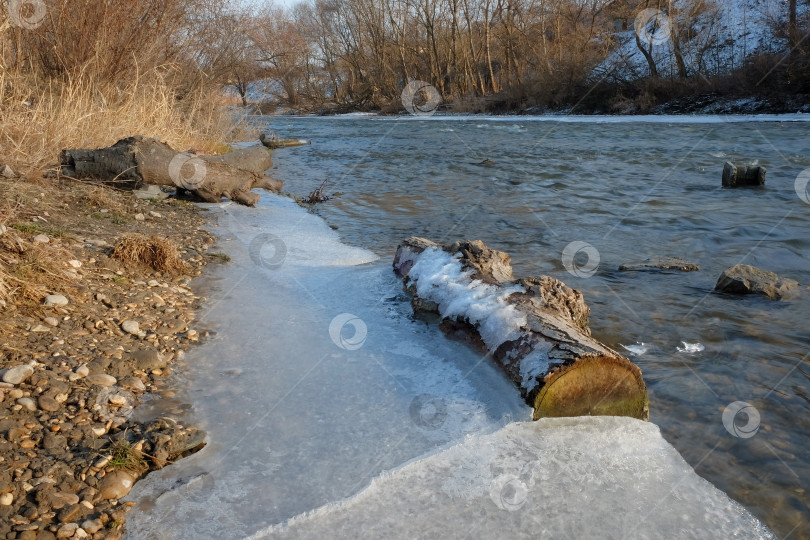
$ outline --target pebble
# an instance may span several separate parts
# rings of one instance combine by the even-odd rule
[[[161,218],[162,216],[161,214],[155,211],[151,211],[150,210],[149,215],[156,218]]]
[[[34,402],[31,398],[24,397],[17,399],[17,403],[25,408],[30,411],[33,412],[37,410],[37,408]]]
[[[106,475],[101,481],[98,488],[102,499],[119,499],[125,497],[131,489],[135,478],[125,471],[118,470]]]
[[[108,386],[112,386],[116,384],[117,380],[116,378],[110,375],[100,373],[98,374],[94,374],[87,376],[87,380],[91,385]]]
[[[33,240],[34,243],[48,243],[50,240],[48,236],[44,234],[39,234],[34,237]]]
[[[11,179],[15,177],[15,174],[9,165],[5,165],[0,173],[0,176],[3,176],[4,178]]]
[[[126,332],[133,335],[137,335],[140,333],[139,322],[130,319],[125,321],[121,324],[121,328]]]
[[[85,530],[88,534],[94,534],[100,530],[103,525],[100,519],[96,519],[90,520],[88,519],[81,523],[81,528]]]
[[[53,327],[54,327],[58,326],[59,322],[55,317],[46,317],[44,320],[45,323]]]
[[[140,378],[132,376],[126,378],[121,381],[121,386],[137,391],[142,392],[146,391],[146,387]]]
[[[2,380],[4,382],[16,385],[22,383],[32,375],[34,371],[33,367],[26,365],[20,365],[8,369],[3,376]]]
[[[71,267],[76,268],[81,268],[82,264],[82,262],[77,260],[71,260],[67,262]]]
[[[144,221],[145,219],[145,218],[144,214],[140,213],[136,213],[134,217],[136,221]]]
[[[57,306],[64,306],[68,304],[68,299],[64,295],[56,294],[51,295],[47,295],[44,300],[45,305],[50,307]]]
[[[39,324],[31,328],[31,332],[38,333],[50,332],[50,328],[48,326]]]
[[[63,525],[58,529],[57,534],[57,538],[71,538],[76,532],[79,527],[78,523],[68,523]]]
[[[90,372],[88,366],[83,364],[77,367],[74,372],[77,375],[81,377],[85,377],[89,375]]]
[[[60,403],[55,399],[46,395],[43,395],[38,398],[38,402],[39,408],[45,411],[52,412],[57,412],[60,408]]]
[[[8,506],[12,504],[13,500],[13,494],[11,493],[3,493],[0,497],[0,505],[4,506]]]

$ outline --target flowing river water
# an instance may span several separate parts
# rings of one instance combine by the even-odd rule
[[[316,508],[354,495],[383,473],[476,435],[482,437],[529,415],[516,392],[494,367],[479,363],[465,346],[445,340],[434,326],[414,321],[389,264],[399,241],[414,234],[442,242],[476,238],[511,255],[516,276],[549,274],[582,291],[590,308],[593,336],[631,357],[641,368],[650,394],[650,420],[696,472],[744,506],[781,538],[810,538],[810,401],[807,382],[810,377],[810,227],[810,201],[800,173],[810,167],[809,125],[801,115],[777,119],[726,117],[585,118],[477,117],[394,118],[347,116],[334,118],[282,117],[255,120],[279,136],[311,139],[312,145],[276,151],[274,175],[285,180],[285,192],[306,195],[328,178],[326,193],[335,195],[308,215],[290,203],[268,197],[253,214],[231,207],[217,210],[224,251],[241,250],[243,259],[257,261],[254,238],[260,231],[279,256],[258,257],[263,272],[227,273],[209,280],[210,318],[220,340],[191,354],[200,360],[178,384],[206,429],[220,436],[204,452],[137,484],[133,494],[140,503],[127,525],[157,538],[167,521],[194,520],[196,514],[172,509],[172,489],[199,483],[201,490],[183,496],[202,506],[232,505],[215,520],[217,534],[251,534]],[[758,266],[800,281],[799,296],[783,301],[716,294],[712,289],[722,270],[739,262]],[[765,188],[725,189],[719,186],[724,161],[756,161],[768,169]],[[620,272],[619,265],[656,256],[678,256],[700,265],[697,272]],[[354,342],[323,330],[345,313],[363,327],[362,360],[345,359]],[[415,411],[427,400],[440,409],[442,426],[427,425]],[[573,258],[573,272],[564,265],[562,253],[573,241],[592,245]],[[729,422],[729,406],[737,401],[748,406]],[[623,537],[645,537],[640,521]],[[376,441],[373,452],[357,448],[370,440]],[[252,426],[249,436],[237,428],[246,423]],[[198,494],[221,489],[217,498]],[[250,505],[263,497],[273,505]]]

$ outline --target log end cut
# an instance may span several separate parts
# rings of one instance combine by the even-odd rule
[[[542,388],[535,398],[533,420],[546,417],[595,416],[627,416],[645,420],[649,420],[649,406],[646,388],[640,369],[626,358],[603,355],[593,355],[549,373]]]

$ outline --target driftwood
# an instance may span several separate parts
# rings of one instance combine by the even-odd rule
[[[223,196],[241,204],[253,205],[259,201],[259,195],[251,192],[252,188],[261,188],[272,191],[280,191],[284,183],[263,173],[272,166],[272,158],[268,149],[258,145],[240,148],[226,154],[211,156],[199,156],[189,152],[178,152],[156,139],[134,136],[119,141],[110,147],[101,149],[67,149],[62,151],[60,158],[62,174],[75,178],[88,178],[138,187],[143,183],[147,184],[172,186],[193,192],[207,202],[220,202]]]
[[[323,183],[317,188],[310,193],[308,197],[302,201],[309,204],[313,204],[330,200],[330,197],[323,192],[328,181],[326,178]]]
[[[765,167],[755,165],[743,166],[737,166],[730,162],[725,162],[722,175],[722,187],[753,186],[760,186],[765,184],[766,171]]]
[[[403,278],[406,291],[411,294],[414,311],[438,312],[442,319],[440,326],[445,333],[468,341],[490,356],[520,388],[524,398],[534,409],[533,419],[554,416],[607,415],[629,416],[646,420],[649,416],[647,391],[639,368],[627,358],[591,337],[588,325],[589,310],[580,292],[549,276],[513,280],[509,254],[487,248],[481,241],[468,241],[442,246],[425,239],[413,237],[399,245],[393,264],[395,272]]]
[[[259,137],[261,143],[268,148],[273,149],[310,145],[309,141],[298,139],[283,139],[272,136],[268,137],[266,134],[262,133]]]

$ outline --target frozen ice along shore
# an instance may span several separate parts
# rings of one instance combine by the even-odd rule
[[[377,478],[368,489],[345,502],[329,505],[258,533],[250,538],[315,538],[320,537],[421,538],[775,538],[757,519],[697,474],[662,437],[656,425],[624,417],[578,417],[512,423],[494,434],[471,436],[457,446]]]
[[[221,204],[212,208],[221,224],[214,230],[233,262],[219,268],[206,319],[216,324],[217,338],[190,353],[187,398],[210,439],[207,448],[137,483],[129,499],[140,502],[128,519],[129,538],[311,537],[322,532],[334,537],[415,537],[522,536],[545,531],[554,536],[620,536],[634,538],[669,536],[713,536],[768,537],[767,531],[751,515],[692,471],[652,424],[609,418],[585,418],[526,423],[531,413],[509,381],[491,364],[460,344],[446,340],[435,327],[414,320],[388,257],[381,260],[366,250],[345,246],[323,221],[286,199],[270,196],[256,210]]]

